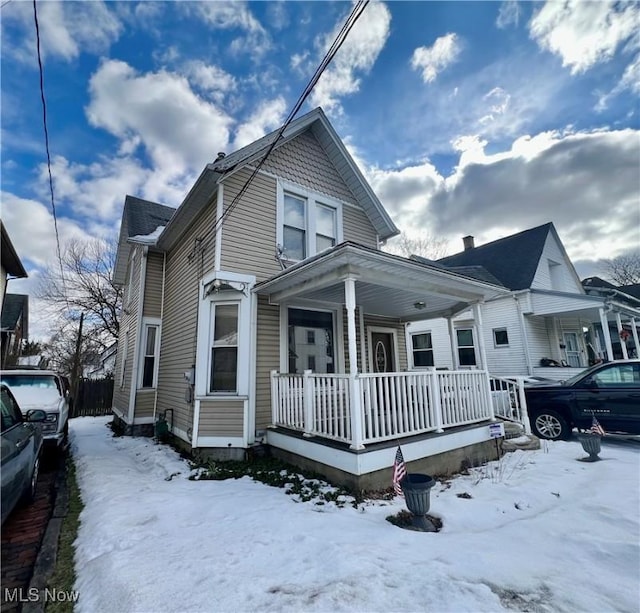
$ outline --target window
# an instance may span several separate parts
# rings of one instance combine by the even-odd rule
[[[508,333],[506,328],[494,328],[493,333],[494,343],[495,347],[503,347],[509,345]]]
[[[143,328],[143,341],[141,361],[140,386],[143,389],[148,389],[155,388],[157,383],[157,368],[159,351],[160,329],[159,325],[154,323],[146,323]]]
[[[212,303],[212,339],[210,369],[209,393],[226,392],[237,393],[238,349],[238,304]]]
[[[307,343],[310,344],[315,344],[315,331],[313,330],[307,330]]]
[[[277,242],[285,260],[294,261],[299,261],[335,246],[342,240],[342,204],[327,197],[295,185],[278,182],[278,217],[279,215]]]
[[[608,368],[604,369],[593,375],[592,379],[598,387],[631,387],[636,388],[640,382],[640,365],[636,364],[623,364],[619,365],[614,365]]]
[[[302,373],[306,368],[319,373],[335,373],[333,317],[332,312],[327,312],[288,308],[288,339],[289,373]],[[310,332],[313,333],[314,343],[309,343]]]
[[[473,330],[469,328],[470,329],[457,329],[456,331],[459,363],[460,366],[476,366],[476,359],[473,338]]]
[[[128,350],[129,340],[129,331],[127,330],[124,334],[123,344],[122,349],[122,355],[120,377],[120,388],[123,388],[125,384],[125,377],[127,365]]]
[[[430,332],[415,334],[411,336],[412,340],[413,356],[413,367],[430,367],[434,366],[434,357],[432,341],[432,336]]]
[[[16,425],[22,422],[22,415],[16,403],[6,389],[2,389],[1,394],[1,415],[2,419],[1,428],[3,432]]]

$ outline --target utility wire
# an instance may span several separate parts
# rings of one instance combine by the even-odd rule
[[[48,176],[51,200],[51,205],[54,222],[58,260],[65,299],[68,308],[66,284],[62,262],[56,210],[55,205],[53,182],[52,177],[48,130],[47,125],[47,113],[46,100],[44,90],[44,80],[40,44],[40,35],[36,4],[36,0],[33,0],[34,19],[35,25],[38,64],[39,68],[39,82],[42,106],[43,110],[43,123],[47,161]]]
[[[368,5],[369,0],[359,0],[355,5],[344,24],[302,93],[283,124],[279,129],[268,149],[238,193],[227,208],[209,231],[201,239],[201,243],[212,234],[216,233],[237,205],[277,144],[285,131],[306,100],[324,72],[346,39],[351,30]]]

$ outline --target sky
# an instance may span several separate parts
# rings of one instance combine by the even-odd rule
[[[345,497],[342,509],[333,502],[320,505],[244,477],[222,481],[188,480],[195,471],[174,451],[147,438],[113,437],[106,418],[70,419],[71,448],[84,507],[75,546],[77,613],[123,612],[150,613],[210,611],[352,611],[373,613],[394,611],[469,612],[528,611],[563,613],[637,612],[640,580],[640,481],[638,457],[640,441],[602,439],[601,462],[584,463],[577,460],[587,457],[578,441],[544,442],[540,451],[517,451],[449,480],[438,480],[431,492],[429,513],[443,521],[440,533],[406,531],[385,520],[405,509],[404,499],[366,500],[355,507]],[[389,467],[396,449],[389,448]]]
[[[640,91],[640,7],[637,3],[572,1],[531,3],[508,0],[501,2],[371,2],[301,111],[322,107],[398,227],[410,236],[427,235],[447,241],[449,254],[462,250],[461,236],[474,235],[478,245],[552,220],[581,277],[600,273],[599,261],[636,250],[640,244],[640,152],[638,95]],[[281,126],[352,7],[348,2],[97,2],[37,2],[55,206],[61,245],[74,238],[117,236],[126,193],[178,207],[204,166],[224,151],[228,153]],[[2,219],[30,278],[11,281],[9,291],[31,295],[30,336],[44,335],[46,327],[35,294],[43,268],[56,260],[56,242],[46,159],[32,1],[10,0],[1,7],[1,161]]]

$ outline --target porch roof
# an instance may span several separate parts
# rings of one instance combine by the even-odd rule
[[[440,317],[452,316],[468,307],[471,303],[510,293],[506,288],[485,282],[443,269],[442,265],[429,265],[350,242],[344,242],[330,250],[298,263],[267,280],[256,285],[253,291],[261,295],[267,295],[272,303],[278,304],[292,300],[305,300],[335,304],[344,304],[344,280],[351,277],[356,281],[356,304],[367,313],[409,321]]]
[[[532,311],[534,315],[563,316],[572,316],[588,318],[594,321],[599,321],[599,308],[605,308],[610,313],[619,313],[625,316],[640,319],[640,310],[618,302],[598,296],[566,293],[546,290],[531,290],[531,297]]]

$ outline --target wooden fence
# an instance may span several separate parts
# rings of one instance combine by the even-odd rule
[[[71,417],[88,416],[95,416],[110,415],[112,411],[112,403],[114,384],[114,378],[106,378],[102,379],[80,379],[77,397],[74,400],[71,412]]]

